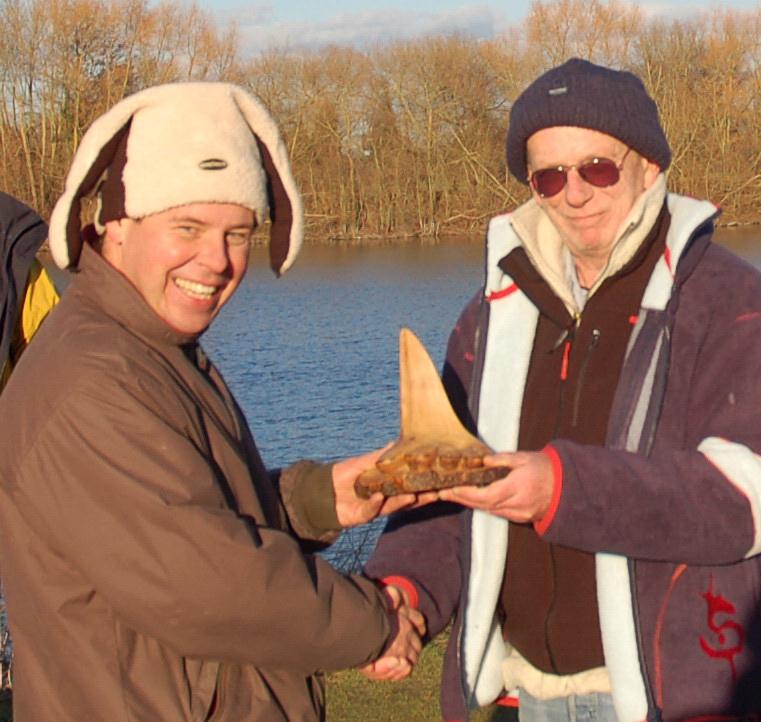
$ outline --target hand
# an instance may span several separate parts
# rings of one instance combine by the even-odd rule
[[[504,479],[498,480],[484,487],[461,486],[441,491],[439,495],[442,500],[455,502],[473,509],[479,509],[515,522],[534,522],[544,517],[549,509],[553,494],[555,481],[552,464],[548,456],[541,452],[516,452],[495,454],[484,458],[486,466],[509,466],[513,469]]]
[[[370,679],[378,681],[382,680],[399,681],[410,675],[419,657],[422,646],[422,637],[427,629],[423,615],[409,606],[406,593],[400,588],[393,585],[387,585],[384,589],[393,610],[398,615],[398,633],[391,645],[387,648],[382,657],[360,669],[360,672]]]
[[[415,508],[436,501],[439,497],[438,492],[434,491],[416,494],[410,493],[385,498],[380,492],[374,494],[368,499],[363,499],[357,496],[354,487],[357,476],[363,471],[373,467],[381,454],[389,448],[390,444],[383,448],[360,456],[349,458],[334,464],[332,471],[333,485],[336,498],[336,509],[338,521],[345,527],[366,523],[381,515],[387,515],[405,508]]]

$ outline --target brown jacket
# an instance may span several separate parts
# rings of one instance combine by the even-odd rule
[[[216,370],[208,363],[195,340],[175,333],[153,313],[134,288],[95,253],[85,248],[79,274],[21,362],[0,402],[3,429],[0,451],[0,554],[15,649],[14,712],[17,722],[217,721],[305,721],[321,719],[322,693],[313,673],[362,664],[379,655],[391,631],[382,596],[368,580],[342,577],[320,558],[303,555],[290,529],[308,530],[311,520],[295,516],[306,475],[287,471],[283,479],[287,510],[271,485],[243,416]]]

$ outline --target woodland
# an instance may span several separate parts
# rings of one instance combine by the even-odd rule
[[[24,200],[47,217],[60,192],[75,148],[91,121],[127,94],[158,83],[194,80],[225,80],[243,85],[259,96],[280,125],[305,202],[309,239],[359,241],[397,237],[433,237],[482,231],[488,217],[513,208],[528,197],[526,188],[507,175],[504,142],[511,104],[524,87],[540,73],[574,55],[637,73],[657,102],[673,153],[668,182],[672,190],[710,200],[723,209],[722,222],[727,225],[761,223],[761,6],[747,12],[717,8],[689,21],[646,16],[636,5],[615,0],[534,0],[525,19],[497,38],[486,40],[456,34],[390,42],[371,47],[330,46],[311,51],[272,46],[254,53],[244,45],[238,21],[223,26],[197,5],[166,0],[158,4],[140,0],[0,0],[0,188]]]

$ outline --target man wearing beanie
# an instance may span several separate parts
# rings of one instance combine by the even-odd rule
[[[445,720],[466,720],[468,708],[517,694],[521,721],[617,720],[621,722],[761,719],[761,658],[759,596],[761,537],[761,396],[757,359],[761,357],[761,279],[758,272],[711,241],[717,210],[712,204],[667,192],[665,173],[672,157],[653,102],[636,76],[574,58],[539,77],[514,101],[507,138],[508,170],[531,188],[531,199],[513,212],[493,218],[488,227],[485,284],[463,312],[450,338],[444,378],[458,412],[497,453],[491,461],[514,467],[508,477],[482,489],[463,487],[440,493],[448,506],[409,512],[389,526],[366,570],[372,577],[390,579],[423,612],[432,635],[454,618],[440,696]]]
[[[342,577],[319,557],[302,555],[297,538],[330,540],[340,528],[415,501],[358,500],[352,489],[356,474],[374,462],[374,453],[325,467],[304,460],[280,474],[279,496],[264,467],[240,409],[198,339],[237,288],[246,269],[253,228],[271,219],[270,260],[275,273],[284,273],[297,255],[303,230],[302,206],[276,125],[258,100],[237,86],[220,83],[181,83],[154,87],[126,98],[93,123],[79,146],[50,224],[50,248],[58,264],[76,271],[70,287],[15,370],[2,398],[3,442],[0,452],[0,560],[15,648],[14,719],[18,722],[168,721],[307,722],[323,719],[321,671],[368,664],[383,653],[385,669],[396,679],[407,674],[420,649],[422,618],[395,595],[358,576]],[[82,205],[90,197],[96,205],[94,224],[81,229]]]

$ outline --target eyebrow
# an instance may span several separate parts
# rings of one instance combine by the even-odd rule
[[[198,218],[191,216],[179,216],[170,218],[170,222],[175,223],[189,223],[201,226],[207,226],[211,224]],[[251,224],[243,223],[232,226],[225,230],[250,229],[255,229],[257,226],[256,218],[255,215]]]

